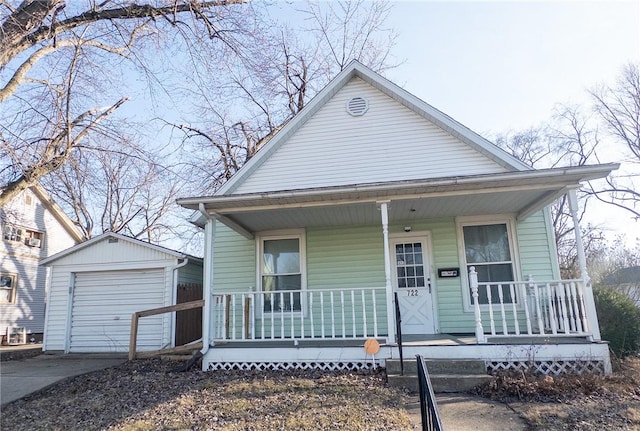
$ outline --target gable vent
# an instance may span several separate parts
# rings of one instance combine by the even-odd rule
[[[354,97],[347,102],[347,111],[350,115],[355,116],[362,116],[367,112],[368,108],[368,101],[361,97]]]

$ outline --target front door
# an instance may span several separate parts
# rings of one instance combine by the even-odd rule
[[[428,234],[417,236],[405,236],[401,238],[391,238],[392,273],[394,289],[397,293],[401,316],[401,328],[403,335],[432,334],[436,333],[436,316],[434,296],[434,285],[431,274],[430,238]]]

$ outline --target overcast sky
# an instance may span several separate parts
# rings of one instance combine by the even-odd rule
[[[613,83],[625,62],[640,62],[640,1],[394,1],[390,24],[400,33],[394,53],[403,64],[386,74],[389,79],[473,130],[483,135],[527,128],[549,119],[556,104],[584,104],[588,102],[585,90],[599,83]],[[640,235],[640,221],[633,221],[625,211],[594,206],[589,221],[626,235],[628,244],[633,246]],[[618,161],[621,157],[614,151],[609,151],[610,161]]]

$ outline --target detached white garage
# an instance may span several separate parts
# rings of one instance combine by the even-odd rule
[[[42,264],[50,269],[43,351],[63,351],[67,353],[112,352],[128,352],[132,316],[134,312],[176,304],[178,286],[202,287],[202,260],[179,252],[114,233],[106,233],[43,260]],[[137,351],[145,351],[173,347],[176,333],[175,312],[141,318],[138,327]]]

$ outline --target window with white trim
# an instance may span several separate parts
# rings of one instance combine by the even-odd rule
[[[5,241],[18,242],[23,242],[23,229],[15,226],[9,225],[5,225],[3,231],[3,238]]]
[[[499,288],[501,282],[515,281],[515,267],[513,258],[512,245],[508,223],[490,223],[485,224],[462,224],[465,263],[467,274],[471,267],[475,267],[480,285],[478,291],[480,304],[488,304],[489,290],[491,295],[491,303],[495,304],[500,302]],[[502,284],[503,302],[508,303],[512,302],[511,291],[508,284]]]
[[[261,237],[259,260],[260,284],[261,291],[265,293],[263,305],[265,312],[297,311],[302,311],[301,298],[301,292],[304,286],[304,266],[302,258],[302,235],[289,235],[280,237]]]
[[[43,233],[33,230],[23,228],[11,225],[5,225],[3,229],[3,238],[5,241],[21,243],[31,247],[41,248],[42,246]]]
[[[0,304],[11,304],[15,302],[16,284],[17,277],[15,274],[5,273],[0,273]]]

